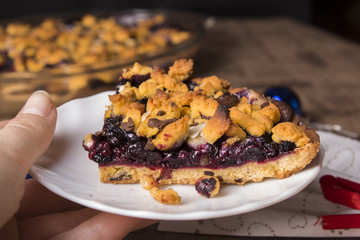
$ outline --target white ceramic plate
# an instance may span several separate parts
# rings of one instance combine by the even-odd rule
[[[324,152],[322,148],[315,160],[301,172],[288,178],[280,180],[270,179],[260,183],[251,183],[241,187],[234,185],[227,185],[222,187],[218,196],[210,199],[201,197],[192,185],[172,185],[171,187],[178,192],[182,199],[180,205],[175,206],[160,204],[150,196],[149,192],[143,189],[140,184],[127,184],[123,185],[103,184],[99,181],[97,164],[89,160],[86,152],[82,147],[82,139],[88,133],[94,133],[102,128],[105,105],[109,104],[107,95],[114,92],[105,92],[90,97],[71,101],[58,108],[58,121],[54,139],[49,149],[37,162],[31,169],[31,175],[50,190],[65,198],[91,208],[107,212],[134,217],[163,220],[191,220],[221,217],[244,213],[260,209],[282,201],[298,193],[316,178],[319,173],[322,160],[324,156]]]

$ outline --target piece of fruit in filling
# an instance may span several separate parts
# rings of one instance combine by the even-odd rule
[[[201,177],[196,181],[195,186],[196,191],[202,196],[206,197],[207,198],[211,198],[218,194],[220,187],[220,182],[218,178],[214,176],[210,175],[205,175]]]

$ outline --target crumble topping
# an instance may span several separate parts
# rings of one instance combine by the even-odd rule
[[[217,94],[221,94],[220,95],[229,87],[229,82],[219,78],[216,76],[210,76],[212,77],[207,77],[200,80],[199,82],[199,86],[195,87],[194,90],[202,90],[205,95],[209,96],[213,96]]]
[[[122,78],[126,79],[130,79],[135,75],[145,75],[150,74],[154,71],[153,70],[151,67],[143,66],[136,62],[133,66],[132,68],[126,69],[124,70],[122,74]]]
[[[180,59],[172,65],[167,73],[159,67],[152,68],[143,66],[136,62],[133,67],[124,71],[119,82],[129,79],[126,83],[120,86],[117,93],[109,97],[111,104],[105,114],[105,118],[122,116],[124,122],[131,118],[137,136],[148,138],[158,150],[164,151],[179,148],[186,140],[193,146],[195,142],[213,144],[224,136],[231,139],[226,140],[227,144],[243,140],[249,135],[259,137],[265,134],[272,135],[273,140],[277,143],[288,141],[295,143],[298,147],[305,145],[309,140],[301,129],[288,123],[279,123],[281,119],[281,113],[278,106],[260,94],[246,88],[230,88],[229,82],[215,76],[191,79],[193,60]],[[189,133],[194,134],[190,126],[202,125],[201,129],[196,136],[189,137]],[[131,79],[135,77],[143,81],[132,85]]]
[[[175,62],[169,69],[168,74],[173,78],[178,81],[182,81],[188,79],[193,73],[193,62],[190,58],[189,60],[184,59],[180,59],[180,60]]]
[[[217,109],[214,114],[207,122],[205,126],[202,131],[202,135],[207,142],[211,144],[212,144],[222,136],[228,129],[232,120],[229,117],[228,109],[222,105],[217,108]]]
[[[79,20],[69,23],[59,19],[49,18],[37,25],[32,25],[27,23],[13,22],[4,27],[0,26],[0,71],[7,71],[22,72],[26,71],[37,72],[50,68],[59,67],[65,64],[75,64],[79,65],[90,64],[116,59],[131,59],[137,56],[145,54],[149,54],[172,45],[176,45],[190,39],[191,33],[169,23],[164,15],[157,15],[151,18],[145,19],[138,19],[133,25],[127,25],[119,21],[116,17],[97,17],[90,14],[86,14]],[[183,69],[173,69],[173,74],[177,75],[176,79],[186,77],[186,69],[190,69],[191,65]],[[135,65],[133,70],[145,75],[153,70],[148,67],[143,67],[139,70],[140,65]],[[122,74],[126,77],[132,76],[132,71]]]
[[[273,134],[272,137],[273,140],[278,143],[283,141],[287,141],[294,142],[298,148],[304,145],[311,140],[306,136],[306,135],[304,131],[295,124],[291,122],[282,122],[284,123],[280,123],[273,128],[272,131]]]
[[[188,136],[189,132],[189,116],[185,115],[184,117],[174,122],[169,124],[160,132],[156,136],[153,142],[156,148],[160,150],[171,150],[176,149],[182,145],[184,143]]]

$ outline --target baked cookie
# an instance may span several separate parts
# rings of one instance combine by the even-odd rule
[[[268,98],[247,88],[232,88],[228,81],[215,76],[200,78],[193,78],[193,60],[180,59],[173,64],[167,72],[157,67],[151,68],[135,63],[133,67],[124,71],[121,77],[115,94],[109,96],[111,104],[106,107],[103,130],[85,136],[83,146],[89,153],[89,158],[98,164],[101,182],[118,184],[123,183],[139,183],[144,176],[151,176],[157,185],[170,184],[193,184],[201,195],[208,197],[216,196],[220,184],[235,184],[242,185],[248,182],[260,182],[267,178],[285,178],[300,171],[315,158],[319,149],[319,137],[312,129],[301,123],[298,116],[284,103]]]

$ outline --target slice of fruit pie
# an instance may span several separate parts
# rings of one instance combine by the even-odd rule
[[[299,118],[286,103],[267,98],[247,88],[232,88],[228,81],[215,76],[200,78],[193,78],[193,60],[179,59],[166,71],[158,67],[152,68],[135,63],[133,67],[124,71],[121,77],[115,94],[109,96],[110,103],[105,112],[103,130],[85,136],[83,146],[89,154],[89,158],[98,164],[101,182],[119,184],[141,183],[155,199],[163,203],[178,204],[181,199],[173,189],[163,190],[158,186],[166,184],[193,184],[198,193],[206,197],[214,197],[222,184],[235,184],[242,185],[248,182],[260,182],[267,178],[285,178],[300,171],[315,158],[319,149],[319,137],[312,129],[301,123]]]

